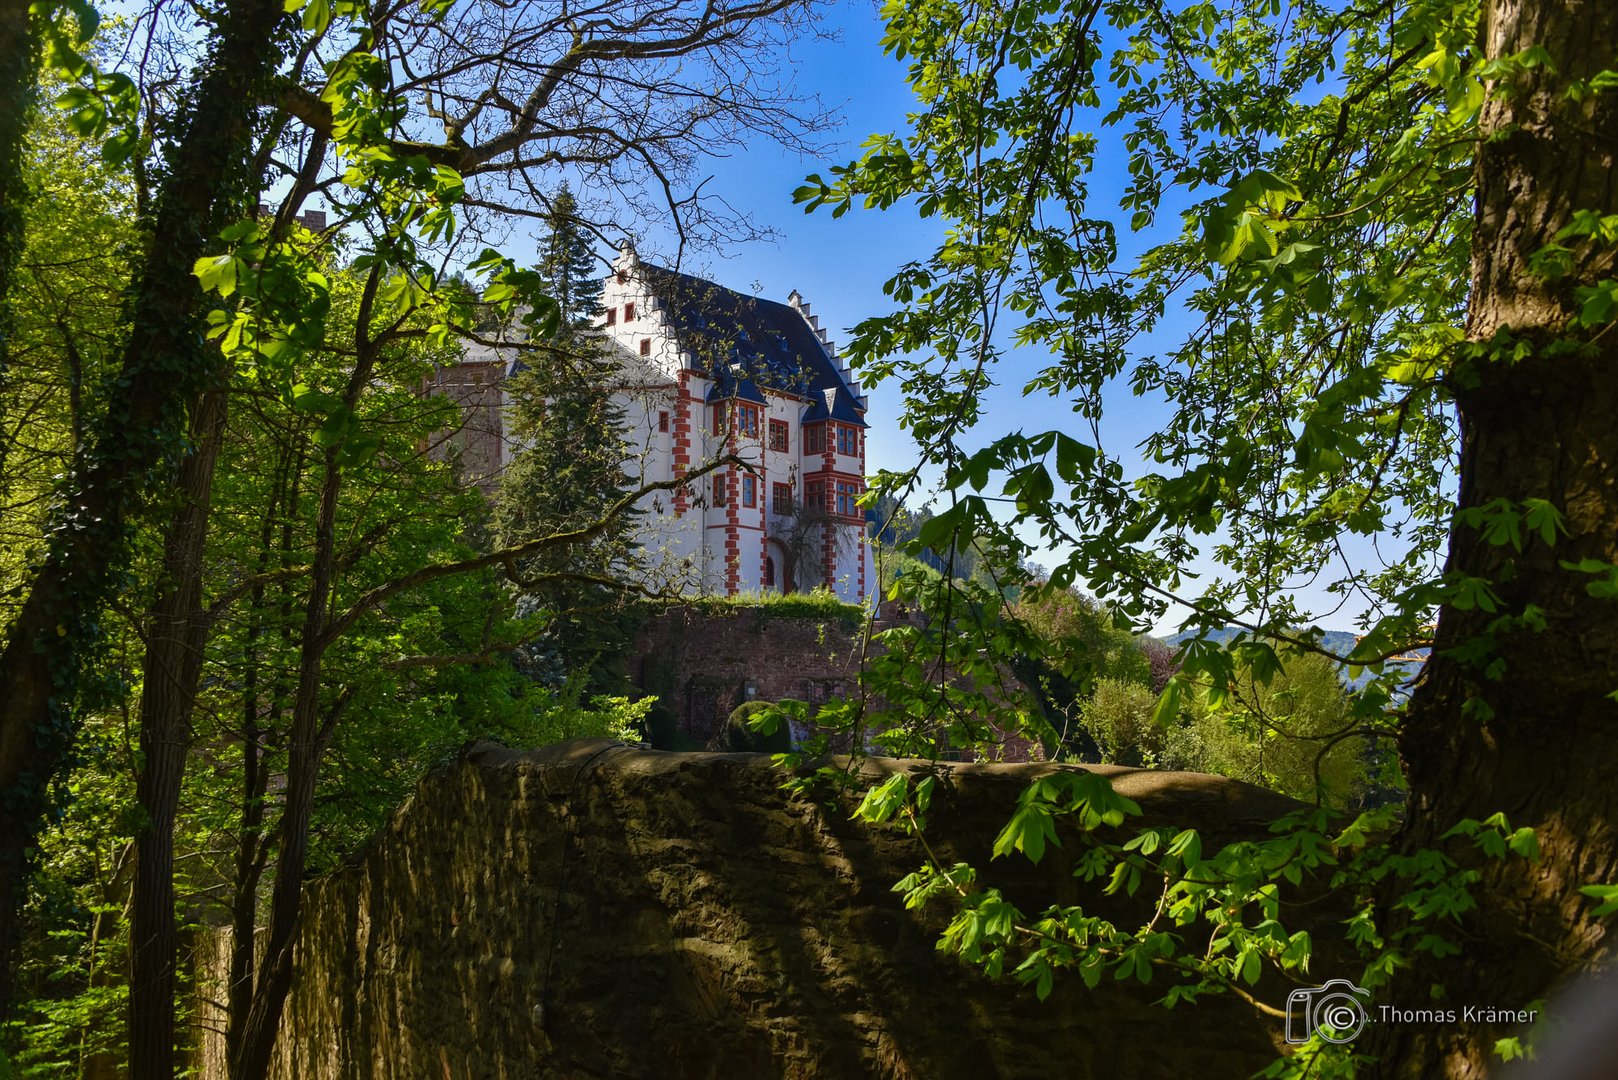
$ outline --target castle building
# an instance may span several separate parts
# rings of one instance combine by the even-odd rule
[[[679,480],[728,456],[741,462],[702,472],[689,483],[643,497],[637,522],[645,567],[658,587],[705,595],[803,591],[826,586],[847,602],[861,603],[878,587],[863,509],[856,504],[865,491],[866,398],[803,299],[794,291],[784,303],[749,296],[702,279],[643,262],[626,246],[605,278],[597,324],[614,373],[610,391],[625,420],[625,469],[628,486]],[[520,451],[504,428],[504,379],[521,360],[511,349],[473,344],[458,365],[439,369],[427,390],[452,396],[463,406],[463,427],[445,435],[441,452],[455,456],[465,479],[492,495],[506,463]]]
[[[796,290],[782,303],[749,296],[698,278],[645,263],[626,246],[604,282],[599,325],[619,362],[620,384],[612,388],[624,410],[630,482],[674,481],[730,455],[746,465],[727,464],[671,491],[647,496],[640,520],[641,542],[654,566],[686,568],[685,588],[707,594],[807,590],[824,585],[848,602],[862,602],[876,589],[876,576],[860,498],[865,490],[866,398]]]

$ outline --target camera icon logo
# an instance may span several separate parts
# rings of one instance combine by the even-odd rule
[[[1317,1033],[1325,1042],[1339,1045],[1348,1043],[1360,1035],[1368,1019],[1364,1003],[1369,994],[1348,980],[1335,979],[1317,987],[1294,990],[1288,995],[1285,1041],[1290,1044],[1301,1044]]]

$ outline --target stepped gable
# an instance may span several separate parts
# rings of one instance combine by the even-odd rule
[[[751,296],[684,273],[642,262],[638,265],[650,291],[663,302],[665,314],[682,348],[693,356],[700,372],[714,381],[709,400],[734,399],[765,402],[761,389],[790,392],[808,401],[804,422],[831,418],[847,424],[866,426],[855,394],[820,337],[799,310],[788,304]]]

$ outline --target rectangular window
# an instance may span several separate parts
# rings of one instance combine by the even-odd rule
[[[823,481],[810,481],[806,484],[805,493],[805,506],[809,509],[825,509],[825,487]]]
[[[717,435],[723,433],[725,429],[725,414],[723,405],[715,405],[711,407],[711,429],[712,433]]]
[[[727,477],[723,472],[712,474],[712,505],[716,507],[722,507],[726,504],[727,484]]]
[[[790,484],[782,483],[774,483],[772,494],[772,510],[775,514],[782,515],[790,514],[794,512],[792,488]]]
[[[744,437],[758,438],[760,430],[760,410],[755,406],[743,404],[738,406],[737,419],[738,433]]]
[[[639,347],[641,357],[649,357],[651,352],[651,339],[641,339]]]
[[[670,419],[668,411],[660,411],[658,417],[658,430],[663,433],[669,432],[670,428]]]
[[[629,303],[624,306],[624,313],[623,317],[625,324],[634,321],[636,305],[633,303]]]
[[[855,517],[859,515],[860,511],[856,503],[860,495],[859,486],[853,483],[839,482],[836,485],[836,515],[844,517]]]
[[[769,450],[784,452],[789,449],[789,426],[786,421],[771,419],[769,423]]]
[[[850,426],[839,425],[837,429],[837,440],[839,453],[851,456],[858,456],[858,429]]]
[[[816,424],[804,427],[805,452],[811,454],[822,453],[825,449],[825,430],[824,425]]]
[[[612,307],[605,308],[605,326],[613,326],[616,322],[616,308]]]
[[[757,480],[752,474],[743,474],[741,481],[742,506],[751,508],[757,506]]]

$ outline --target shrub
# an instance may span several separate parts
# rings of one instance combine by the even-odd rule
[[[792,750],[790,730],[784,722],[778,725],[774,732],[767,735],[752,728],[749,723],[752,718],[773,707],[773,702],[751,701],[740,705],[730,713],[723,729],[716,740],[717,749],[733,752],[787,753]]]

